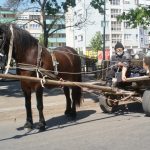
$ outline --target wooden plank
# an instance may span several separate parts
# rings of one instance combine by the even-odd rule
[[[126,82],[134,82],[143,81],[150,80],[150,77],[148,76],[138,76],[140,77],[127,78]]]

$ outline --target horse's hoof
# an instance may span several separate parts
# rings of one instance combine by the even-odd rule
[[[73,120],[77,119],[76,118],[76,112],[74,111],[65,111],[65,115]]]
[[[31,122],[27,121],[24,126],[24,130],[27,132],[30,132],[33,128],[33,124]]]
[[[68,116],[69,116],[72,111],[71,110],[67,110],[63,113]]]
[[[46,123],[44,122],[39,122],[36,126],[36,130],[37,128],[40,132],[45,131],[45,127]]]

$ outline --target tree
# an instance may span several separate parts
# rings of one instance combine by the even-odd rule
[[[93,8],[98,9],[99,13],[104,13],[104,8],[103,7],[105,3],[105,0],[92,0],[90,4]]]
[[[145,28],[149,26],[150,24],[150,6],[141,6],[139,5],[136,9],[132,9],[130,10],[126,13],[127,12],[123,12],[122,15],[120,15],[117,17],[118,21],[122,21],[125,20],[128,24],[130,26],[133,28],[135,28],[140,25],[141,26],[143,26]]]
[[[15,8],[15,10],[19,6],[24,3],[28,4],[29,3],[33,5],[31,5],[32,7],[30,8],[35,8],[40,12],[41,12],[42,19],[35,19],[31,20],[30,18],[30,21],[33,21],[37,23],[42,26],[43,32],[43,38],[44,46],[48,47],[48,37],[52,35],[52,34],[58,30],[66,28],[64,27],[66,26],[55,26],[57,23],[59,20],[61,23],[62,18],[65,18],[65,14],[70,6],[73,7],[75,6],[75,0],[64,0],[64,2],[60,2],[59,0],[7,0],[7,6],[12,7],[10,8]],[[55,19],[49,25],[46,21],[46,17],[51,15]],[[57,28],[53,29],[54,25],[55,27]],[[26,9],[30,9],[29,7]],[[57,15],[60,14],[62,15]]]
[[[102,36],[100,32],[96,32],[96,33],[92,39],[91,40],[90,45],[93,51],[94,50],[96,53],[98,50],[102,50],[102,44],[103,44],[102,40]]]

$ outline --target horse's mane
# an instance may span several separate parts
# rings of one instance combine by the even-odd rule
[[[21,50],[23,52],[27,49],[28,49],[37,45],[38,41],[37,39],[32,36],[29,32],[25,30],[20,28],[13,24],[12,26],[13,28],[14,38],[13,40],[15,49],[17,50]],[[0,27],[1,31],[2,29],[5,34],[6,32],[6,34],[9,38],[9,40],[11,36],[10,25],[11,24],[1,24]]]

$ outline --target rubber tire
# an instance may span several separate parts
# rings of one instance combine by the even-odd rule
[[[146,90],[143,95],[142,106],[144,111],[147,117],[148,115],[150,118],[150,90]]]
[[[104,113],[112,113],[113,107],[109,106],[107,102],[107,98],[103,95],[100,95],[99,98],[99,103],[100,107]]]

